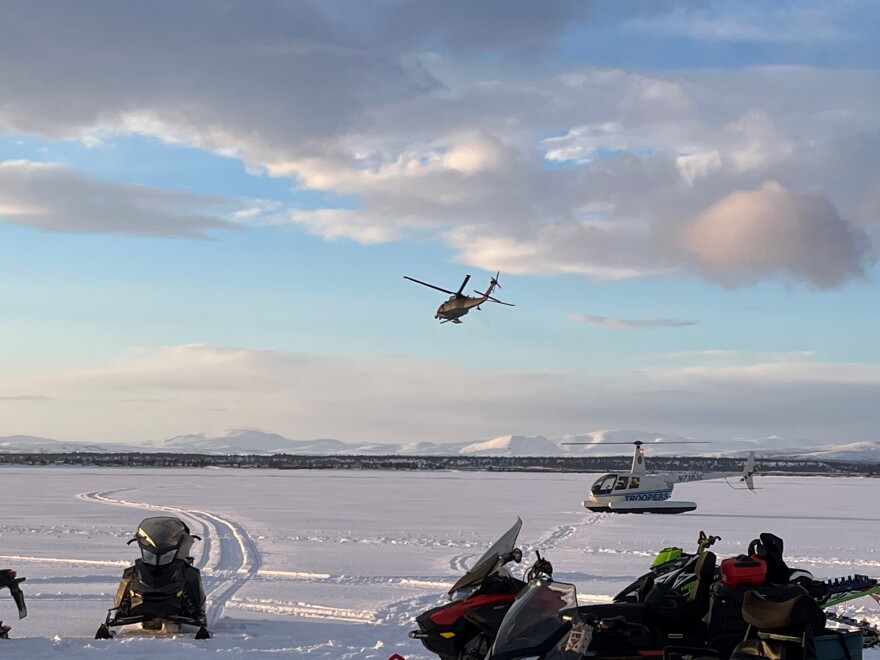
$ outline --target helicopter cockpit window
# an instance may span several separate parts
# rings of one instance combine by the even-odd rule
[[[591,490],[595,494],[603,494],[611,492],[617,479],[616,475],[610,474],[611,475],[606,475],[595,482]]]
[[[616,490],[622,490],[627,488],[629,483],[629,476],[621,476],[617,478],[617,482],[614,488]]]
[[[631,489],[635,489],[639,487],[640,483],[640,478],[638,477],[631,477],[630,480],[630,484],[629,488]]]

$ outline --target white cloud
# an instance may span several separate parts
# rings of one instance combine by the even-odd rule
[[[880,366],[819,362],[804,355],[754,356],[753,360],[724,366],[716,355],[684,355],[675,366],[648,360],[638,372],[575,374],[465,369],[448,364],[386,355],[306,355],[281,351],[185,345],[142,349],[107,365],[52,372],[0,372],[0,397],[6,433],[22,432],[59,438],[125,441],[152,440],[209,429],[252,427],[268,429],[296,438],[335,437],[341,440],[387,442],[470,440],[510,433],[564,435],[600,428],[662,428],[665,432],[705,437],[782,434],[838,442],[875,437],[880,424]]]
[[[196,238],[205,237],[210,230],[229,230],[237,227],[224,219],[219,211],[231,205],[230,201],[183,192],[137,185],[102,181],[56,164],[17,160],[0,162],[0,220],[48,231],[131,234]]]
[[[622,331],[666,327],[683,327],[696,325],[696,321],[671,319],[659,317],[648,317],[636,319],[626,319],[614,317],[579,314],[570,314],[565,317],[570,321],[587,323],[615,331]]]
[[[790,277],[807,281],[817,287],[826,288],[838,285],[847,279],[863,275],[866,239],[862,231],[843,220],[829,201],[822,196],[793,194],[779,184],[771,181],[764,184],[758,190],[734,192],[704,211],[684,226],[681,238],[682,246],[696,261],[706,276],[727,285],[733,285],[781,273]]]
[[[718,150],[709,150],[680,156],[676,158],[675,162],[682,179],[689,185],[693,185],[698,179],[706,177],[713,172],[721,168],[722,164]]]
[[[706,41],[754,42],[828,42],[841,41],[847,38],[847,32],[834,24],[840,13],[840,7],[831,3],[816,1],[809,2],[802,0],[795,4],[750,2],[746,0],[736,0],[718,4],[709,3],[677,8],[661,17],[636,18],[632,23],[644,30],[672,34],[679,34]],[[841,3],[847,9],[854,3]]]
[[[801,66],[679,70],[649,74],[561,63],[552,53],[556,38],[590,18],[588,3],[518,3],[518,14],[505,3],[437,5],[407,2],[357,7],[349,3],[263,3],[247,8],[190,1],[186,6],[162,6],[148,13],[117,3],[46,9],[32,3],[7,8],[0,35],[0,126],[14,132],[101,141],[120,133],[146,134],[240,157],[250,170],[294,178],[299,187],[357,196],[361,207],[273,213],[266,223],[291,222],[328,239],[347,237],[367,243],[417,236],[445,242],[473,266],[536,273],[574,272],[597,277],[636,277],[705,272],[668,243],[677,220],[693,217],[731,194],[775,179],[794,195],[815,194],[830,200],[842,220],[854,216],[880,173],[874,150],[864,149],[851,159],[848,141],[874,135],[880,89],[877,70],[815,69]],[[619,12],[622,21],[635,14],[657,26],[681,17],[676,10],[640,7]],[[745,283],[781,270],[813,284],[815,279],[783,260],[728,282]],[[583,226],[582,208],[608,208],[606,227]],[[851,268],[828,280],[838,284],[861,271]],[[861,249],[877,233],[869,216]],[[714,6],[713,10],[741,23],[742,15]],[[20,220],[36,208],[16,203]],[[36,29],[47,48],[32,50]]]
[[[371,219],[367,214],[345,209],[321,209],[312,211],[291,211],[289,215],[289,221],[304,228],[310,233],[329,240],[345,238],[367,245],[390,242],[400,237],[402,232],[380,219]]]

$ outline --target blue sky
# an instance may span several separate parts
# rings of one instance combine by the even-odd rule
[[[559,435],[623,427],[703,438],[786,436],[797,442],[880,440],[880,353],[871,331],[880,324],[877,251],[880,234],[879,52],[872,38],[880,13],[872,3],[632,2],[466,3],[371,3],[157,4],[154,16],[116,3],[94,1],[59,10],[39,2],[2,9],[0,42],[0,433],[99,441],[153,441],[179,434],[254,427],[292,437],[398,442],[476,440],[509,433]],[[496,269],[502,272],[499,296],[517,307],[484,306],[455,327],[432,319],[444,295],[403,280],[405,274],[455,290],[466,273],[480,289]]]

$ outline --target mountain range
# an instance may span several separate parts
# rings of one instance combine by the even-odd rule
[[[281,435],[254,429],[233,429],[223,435],[194,434],[177,436],[166,440],[135,445],[115,443],[74,442],[22,435],[0,437],[0,453],[144,452],[215,454],[229,454],[386,455],[428,456],[433,455],[506,456],[625,455],[632,451],[627,445],[640,440],[651,455],[743,455],[752,449],[761,457],[803,458],[860,462],[880,462],[880,441],[862,441],[839,445],[823,445],[796,439],[787,439],[776,436],[752,439],[728,439],[705,442],[668,434],[630,430],[603,430],[557,437],[506,435],[482,441],[450,443],[415,442],[410,444],[348,443],[333,439],[292,440]]]

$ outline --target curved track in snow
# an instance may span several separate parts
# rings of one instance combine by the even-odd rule
[[[247,532],[238,522],[211,512],[131,501],[115,496],[128,489],[86,492],[76,495],[80,499],[103,504],[171,513],[197,523],[202,529],[201,569],[205,578],[205,586],[208,603],[208,624],[210,628],[218,621],[227,605],[248,580],[256,575],[262,565],[262,559],[257,545]]]

